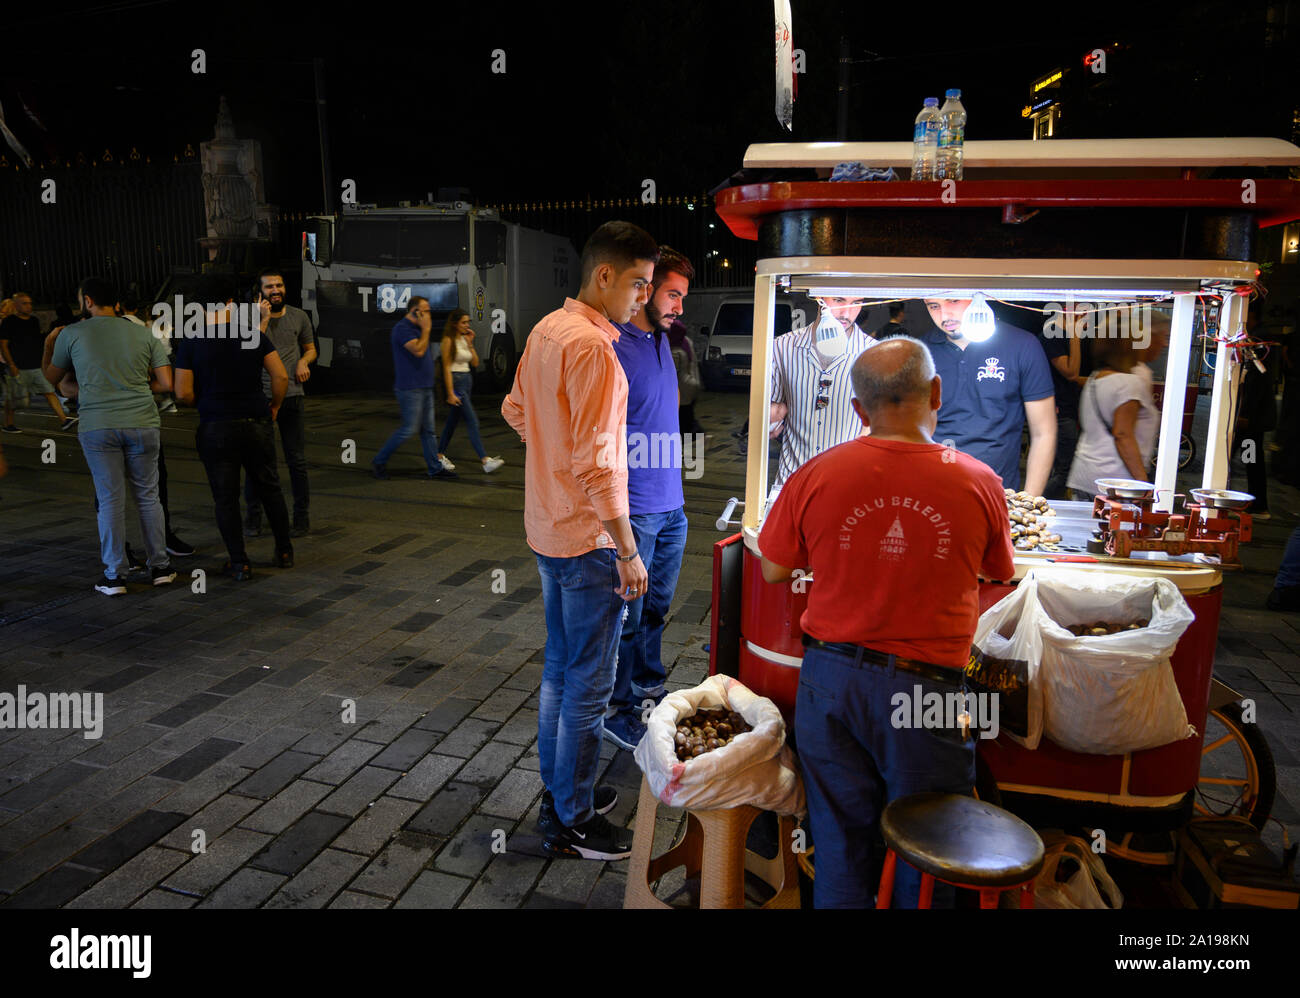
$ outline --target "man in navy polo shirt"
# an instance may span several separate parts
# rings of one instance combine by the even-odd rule
[[[1056,412],[1051,368],[1041,345],[1031,333],[999,322],[991,338],[977,343],[962,335],[962,319],[972,299],[925,299],[925,303],[936,328],[924,336],[942,383],[942,399],[934,439],[982,461],[1001,477],[1004,488],[1021,489],[1019,462],[1022,431],[1028,420],[1030,441],[1023,489],[1034,495],[1042,495],[1051,471],[1056,442]]]
[[[645,700],[657,702],[663,697],[666,671],[661,655],[662,635],[680,572],[687,530],[683,496],[678,380],[666,333],[681,312],[694,272],[688,259],[668,246],[660,246],[660,258],[655,268],[650,299],[631,321],[618,326],[621,334],[613,346],[627,377],[628,487],[630,521],[648,577],[646,595],[629,602],[618,653],[614,686],[604,724],[604,736],[625,750],[633,750],[647,729],[641,718]]]
[[[432,321],[430,306],[426,298],[415,296],[410,301],[407,315],[394,325],[391,335],[391,345],[395,371],[394,390],[400,406],[402,422],[372,461],[372,472],[377,479],[388,479],[387,463],[397,448],[413,435],[419,434],[429,479],[445,479],[458,477],[452,472],[445,470],[438,456],[434,412],[434,353],[430,348]]]

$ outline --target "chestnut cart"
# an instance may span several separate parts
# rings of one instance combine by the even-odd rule
[[[968,298],[974,293],[1020,303],[1160,303],[1173,309],[1165,383],[1187,385],[1189,361],[1204,345],[1193,340],[1194,313],[1217,315],[1216,354],[1202,488],[1225,489],[1236,387],[1242,374],[1233,341],[1242,339],[1245,308],[1259,272],[1254,262],[1259,228],[1300,218],[1300,184],[1270,176],[1300,163],[1300,148],[1274,138],[968,142],[964,180],[956,182],[763,182],[728,188],[717,196],[717,211],[736,235],[758,241],[749,426],[766,427],[777,289],[879,302],[921,297]],[[1135,513],[1111,523],[1109,510],[1091,502],[1057,503],[1064,553],[1018,553],[1015,579],[982,584],[981,611],[1003,598],[1027,571],[1066,575],[1099,571],[1168,578],[1178,586],[1196,617],[1172,656],[1176,682],[1197,737],[1124,756],[1082,755],[1043,740],[1033,752],[1002,738],[980,742],[978,791],[1033,819],[1106,829],[1110,852],[1154,863],[1172,861],[1167,835],[1196,812],[1244,814],[1262,826],[1272,805],[1273,771],[1266,744],[1253,725],[1242,722],[1240,696],[1212,679],[1224,575],[1250,535],[1249,515],[1176,493],[1176,479],[1188,392],[1165,391],[1154,488]],[[730,674],[777,703],[792,720],[802,652],[799,621],[816,578],[771,586],[762,580],[757,540],[767,505],[768,453],[765,433],[750,435],[745,496],[729,501],[718,522],[719,530],[740,529],[715,545],[710,670]],[[842,160],[900,168],[910,162],[910,143],[811,143],[750,146],[744,166],[771,174],[787,168],[829,170]],[[1138,533],[1110,545],[1104,543],[1113,530]],[[1237,179],[1208,178],[1217,169]]]

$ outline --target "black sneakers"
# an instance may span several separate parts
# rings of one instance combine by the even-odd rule
[[[185,557],[192,556],[196,550],[193,547],[182,540],[174,533],[169,533],[166,537],[166,549],[169,555],[181,557]]]
[[[386,469],[386,464],[376,462],[372,462],[371,469],[373,477],[380,480],[388,480],[390,477]]]
[[[1300,611],[1300,586],[1290,586],[1288,587],[1275,587],[1270,593],[1265,602],[1268,609],[1278,611]]]
[[[155,567],[151,569],[152,585],[157,586],[173,583],[177,575],[176,571],[170,567],[164,568]]]
[[[121,580],[111,579],[104,575],[98,580],[94,586],[95,590],[105,595],[112,596],[121,595],[126,593],[126,588]]]
[[[538,827],[546,837],[559,833],[563,828],[555,812],[553,794],[546,789],[543,794],[538,822]],[[617,804],[618,796],[616,789],[609,786],[601,786],[594,789],[593,804],[596,814],[601,815],[609,813]]]
[[[542,847],[550,856],[615,861],[627,859],[631,855],[633,835],[631,831],[613,826],[603,815],[597,814],[586,822],[571,828],[561,828],[557,834],[545,836]]]
[[[227,560],[223,565],[221,570],[222,574],[237,581],[245,581],[252,577],[253,572],[250,564],[246,562],[241,564],[233,564]]]

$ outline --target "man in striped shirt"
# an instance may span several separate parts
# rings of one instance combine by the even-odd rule
[[[770,402],[771,437],[781,436],[782,444],[778,470],[773,489],[774,494],[794,472],[811,458],[832,447],[860,436],[864,429],[851,406],[853,394],[850,372],[856,358],[877,342],[855,324],[862,306],[856,299],[828,297],[821,300],[821,307],[832,315],[844,326],[847,333],[847,347],[837,355],[819,347],[816,338],[817,322],[778,337],[774,340]]]

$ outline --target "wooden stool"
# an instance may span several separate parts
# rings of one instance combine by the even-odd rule
[[[658,802],[643,775],[631,858],[629,862],[624,908],[671,908],[655,896],[649,885],[677,866],[685,866],[688,877],[700,877],[700,908],[745,908],[744,873],[751,872],[776,890],[776,894],[762,908],[798,908],[801,902],[792,843],[794,824],[790,817],[780,816],[778,855],[770,860],[745,848],[750,824],[763,812],[751,806],[712,810],[687,810],[687,830],[679,843],[660,856],[651,859]]]
[[[888,847],[878,892],[877,908],[890,908],[896,865],[899,857],[922,872],[918,908],[930,908],[935,879],[953,886],[980,891],[980,908],[997,908],[1001,892],[1020,889],[1020,908],[1033,908],[1033,881],[1043,864],[1044,844],[1032,827],[1008,812],[975,798],[952,794],[920,793],[894,800],[883,811],[880,830]]]

